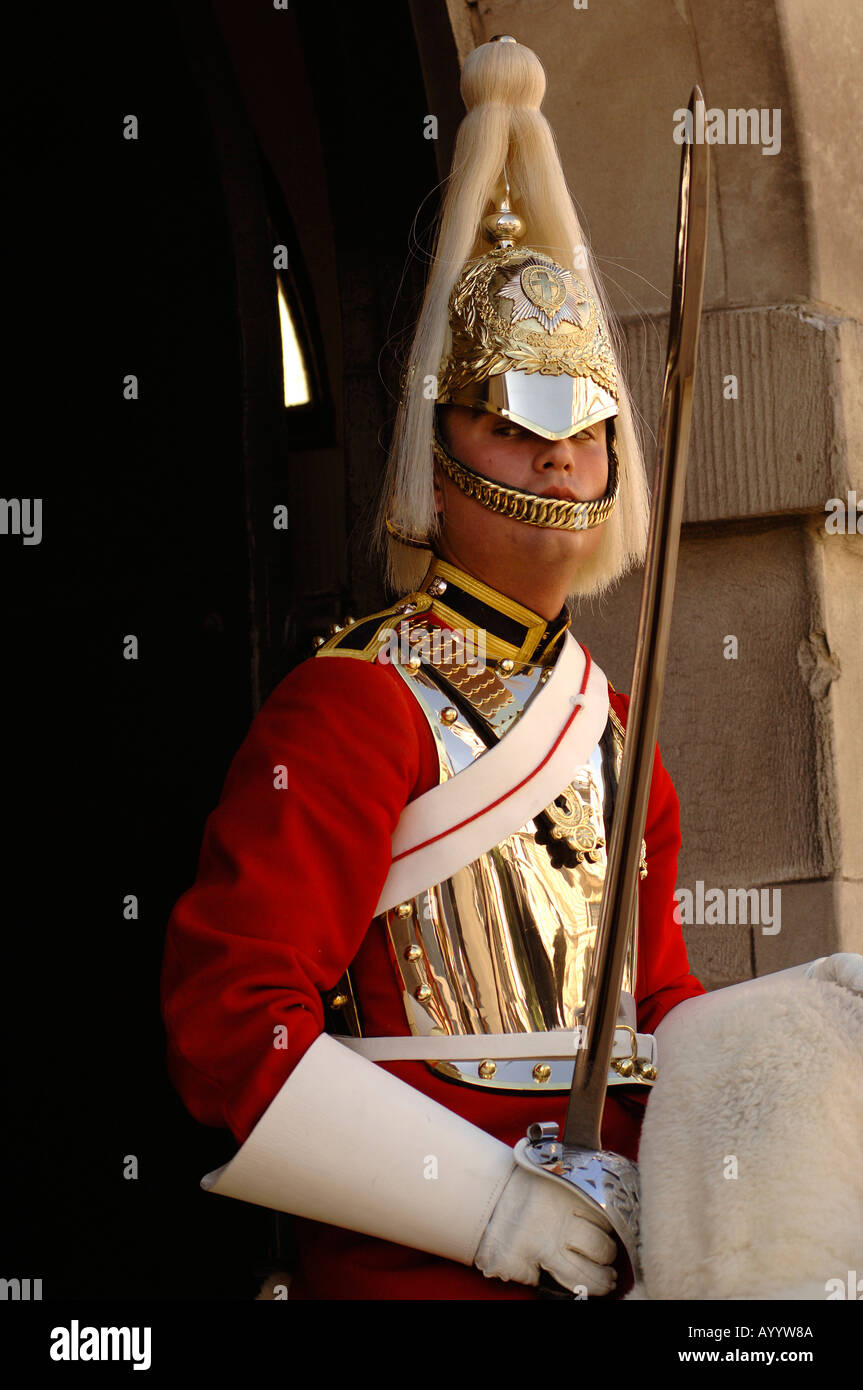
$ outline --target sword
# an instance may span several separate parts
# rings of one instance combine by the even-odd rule
[[[627,945],[636,906],[638,875],[663,688],[678,553],[706,256],[710,158],[707,144],[684,143],[681,155],[676,251],[664,382],[660,412],[651,516],[629,709],[595,951],[586,992],[583,1045],[578,1049],[562,1141],[555,1124],[532,1124],[514,1151],[519,1164],[576,1188],[586,1203],[585,1213],[603,1214],[628,1255],[636,1279],[639,1275],[639,1187],[637,1166],[621,1155],[602,1148],[600,1131]],[[704,98],[696,85],[689,102],[693,130],[703,130]]]

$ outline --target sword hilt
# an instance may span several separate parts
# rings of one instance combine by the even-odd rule
[[[635,1278],[639,1278],[639,1183],[637,1166],[629,1159],[610,1150],[570,1146],[558,1139],[558,1126],[552,1123],[530,1125],[526,1138],[515,1144],[514,1155],[516,1162],[527,1171],[566,1185],[588,1218],[603,1223],[614,1234],[629,1260]]]

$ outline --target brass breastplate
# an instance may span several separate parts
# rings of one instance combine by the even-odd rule
[[[516,1034],[578,1028],[583,1016],[587,980],[598,926],[610,827],[622,753],[623,729],[612,711],[599,744],[553,805],[451,877],[381,915],[392,947],[408,1023],[414,1036]],[[442,668],[395,666],[424,712],[437,746],[441,782],[460,774],[519,718],[543,679],[539,668],[507,678],[488,668],[474,674],[467,667]],[[573,1065],[570,1058],[498,1060],[491,1057],[482,1061],[429,1062],[435,1071],[470,1085],[512,1090],[569,1090]],[[621,1022],[633,1029],[638,927],[633,923],[623,981]]]

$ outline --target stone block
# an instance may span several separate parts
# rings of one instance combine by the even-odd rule
[[[823,512],[828,500],[856,488],[863,502],[863,332],[860,325],[801,306],[707,312],[702,318],[683,522],[703,522],[807,511]],[[665,362],[668,321],[664,318],[626,322],[624,331],[628,360],[626,375],[637,408],[648,427],[646,462],[650,478],[655,466],[655,440]]]
[[[820,600],[811,590],[804,527],[791,522],[717,536],[687,535],[682,539],[659,742],[680,797],[683,840],[678,880],[745,886],[821,877],[833,871],[831,848],[820,821],[818,756],[813,700],[798,664],[798,646],[808,638]],[[582,609],[572,626],[617,688],[630,689],[641,574],[630,576],[611,599]],[[724,656],[732,637],[738,641],[735,660]]]

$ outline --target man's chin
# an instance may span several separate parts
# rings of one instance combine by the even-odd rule
[[[519,548],[535,557],[538,563],[552,565],[559,564],[568,570],[586,563],[596,553],[601,537],[601,526],[585,530],[565,531],[528,525],[524,523],[516,523],[523,534],[519,536]]]

